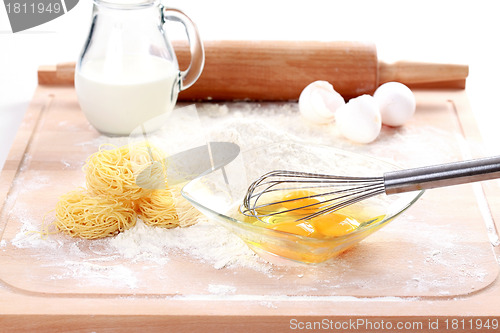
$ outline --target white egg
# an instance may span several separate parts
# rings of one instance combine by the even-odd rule
[[[343,97],[339,93],[335,91],[332,85],[326,81],[315,81],[307,86],[302,92],[299,98],[299,109],[304,118],[316,124],[325,124],[330,123],[334,120],[335,114],[338,108],[345,104]]]
[[[369,143],[375,140],[379,134],[382,126],[381,117],[378,105],[374,98],[369,95],[363,95],[356,98],[351,99],[348,103],[338,109],[335,116],[338,129],[343,136],[352,141],[359,143]]]
[[[407,122],[414,114],[416,107],[416,103],[415,98],[411,90],[404,84],[397,82],[389,82],[378,87],[374,94],[374,97],[379,105],[381,115],[383,124],[395,127],[400,126]]]

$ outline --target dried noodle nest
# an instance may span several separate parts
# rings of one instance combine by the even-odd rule
[[[60,231],[72,237],[78,237],[88,239],[93,239],[111,236],[115,235],[134,226],[137,219],[136,213],[132,207],[128,206],[114,198],[92,195],[83,189],[79,189],[65,194],[60,197],[55,209],[56,217],[55,227]]]
[[[196,223],[199,214],[180,194],[180,188],[167,188],[165,157],[162,151],[148,144],[139,144],[100,150],[88,158],[84,167],[87,190],[83,189],[75,190],[61,196],[56,206],[56,217],[55,226],[58,230],[71,236],[89,239],[101,238],[115,235],[134,226],[139,215],[147,225],[173,228],[178,226],[185,227]]]
[[[178,226],[185,227],[195,224],[199,215],[198,211],[187,202],[180,194],[180,190],[168,188],[163,190],[157,190],[142,198],[137,203],[137,210],[140,217],[146,225],[157,226],[167,228],[173,228]]]

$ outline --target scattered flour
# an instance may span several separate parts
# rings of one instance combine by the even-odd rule
[[[259,304],[262,306],[269,308],[275,309],[279,307],[274,303],[269,301],[261,301]]]
[[[197,224],[187,228],[165,229],[150,227],[139,221],[135,227],[112,238],[93,241],[71,239],[62,235],[50,235],[43,238],[34,231],[39,230],[40,218],[12,196],[7,198],[5,206],[14,208],[8,213],[20,222],[12,238],[0,240],[0,252],[19,251],[31,251],[29,260],[40,261],[48,271],[55,270],[49,276],[52,281],[74,280],[80,283],[122,287],[139,290],[145,282],[132,267],[155,267],[158,272],[168,271],[168,267],[178,257],[212,268],[221,276],[231,276],[239,267],[256,274],[263,281],[282,289],[292,289],[306,299],[310,294],[327,291],[339,299],[358,299],[342,295],[342,290],[375,290],[380,284],[398,286],[410,295],[431,291],[443,296],[449,294],[450,287],[474,279],[479,283],[491,279],[488,272],[478,264],[468,261],[460,263],[455,267],[446,267],[458,261],[450,253],[461,250],[464,256],[475,247],[460,246],[461,240],[453,237],[449,226],[415,225],[410,214],[394,228],[387,227],[386,237],[399,239],[417,246],[424,244],[414,258],[400,258],[402,267],[408,267],[406,280],[394,281],[394,276],[384,268],[366,265],[377,262],[377,246],[371,246],[375,253],[358,250],[323,265],[283,269],[271,265],[248,248],[242,240],[225,228],[212,221],[201,219]],[[445,162],[457,158],[449,147],[453,141],[444,130],[423,126],[406,126],[398,129],[384,128],[378,139],[370,145],[354,146],[340,136],[332,126],[308,124],[301,120],[295,103],[272,104],[260,103],[233,103],[228,106],[206,103],[199,106],[200,123],[206,137],[209,141],[231,141],[240,145],[244,150],[280,141],[315,142],[378,157],[392,162],[404,160],[408,166]],[[212,282],[202,287],[205,292],[215,296],[237,297],[241,291],[236,278],[234,286],[228,280]],[[76,148],[90,154],[102,143],[127,144],[127,139],[100,136],[90,141],[80,143]],[[39,177],[37,181],[23,183],[21,189],[43,192],[45,186],[50,186],[50,179]],[[263,307],[276,308],[275,302],[283,300],[288,296],[263,297],[256,295],[245,295],[245,299],[255,297]],[[452,275],[439,277],[434,274],[433,267],[445,266]],[[78,161],[61,160],[63,169],[79,168]],[[32,157],[27,155],[20,171],[27,170]],[[368,278],[361,273],[367,267],[375,272]],[[409,237],[400,230],[406,228],[414,231],[414,237]],[[395,297],[383,297],[374,299],[389,301],[401,301]],[[423,264],[417,260],[424,262],[427,271],[413,271]],[[378,240],[379,244],[385,241],[383,235]],[[25,182],[21,175],[16,182]],[[430,148],[440,154],[429,153]],[[380,250],[388,249],[381,244]]]
[[[121,255],[135,261],[153,261],[162,265],[169,261],[169,257],[172,253],[181,252],[211,265],[216,269],[221,269],[227,267],[244,267],[263,272],[269,272],[272,266],[259,257],[245,245],[243,241],[225,228],[213,222],[202,219],[196,225],[186,228],[165,229],[147,226],[139,220],[135,227],[109,239],[109,244],[115,248]]]
[[[236,287],[227,285],[211,284],[210,285],[209,283],[208,288],[209,293],[213,294],[222,295],[233,294],[237,291]]]
[[[64,273],[57,275],[52,275],[51,278],[56,280],[71,279],[75,280],[79,287],[84,287],[91,280],[93,285],[98,285],[107,286],[111,284],[117,286],[121,286],[133,289],[137,288],[138,284],[137,278],[132,270],[122,265],[108,265],[98,264],[86,261],[66,261],[59,265],[64,267]],[[57,263],[54,267],[58,267]]]

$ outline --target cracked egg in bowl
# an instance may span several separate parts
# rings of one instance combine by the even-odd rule
[[[400,168],[392,164],[378,159],[349,152],[326,146],[293,142],[280,142],[240,152],[237,158],[222,168],[194,179],[184,186],[181,194],[207,217],[217,221],[238,236],[254,251],[266,259],[275,262],[284,259],[302,263],[318,263],[323,262],[345,251],[393,220],[418,200],[424,191],[390,195],[381,194],[334,211],[323,211],[322,206],[328,199],[329,186],[318,187],[301,184],[301,188],[293,187],[272,191],[272,195],[265,199],[258,214],[242,214],[242,204],[250,184],[263,175],[274,170],[285,170],[341,176],[368,177],[382,176],[383,173]]]

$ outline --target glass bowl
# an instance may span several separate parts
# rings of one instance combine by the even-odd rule
[[[247,218],[238,211],[250,183],[266,173],[277,169],[331,174],[349,176],[382,176],[384,172],[400,169],[396,166],[378,159],[349,152],[326,146],[294,142],[281,142],[241,152],[237,158],[222,168],[194,179],[184,186],[181,194],[207,217],[217,221],[238,236],[254,251],[266,259],[275,262],[284,258],[301,263],[318,263],[328,260],[351,247],[393,220],[418,200],[424,191],[389,195],[382,194],[359,203],[349,209],[363,211],[362,218],[356,218],[361,225],[350,233],[341,236],[316,238],[294,234],[283,231],[271,229],[261,223],[251,224]]]

